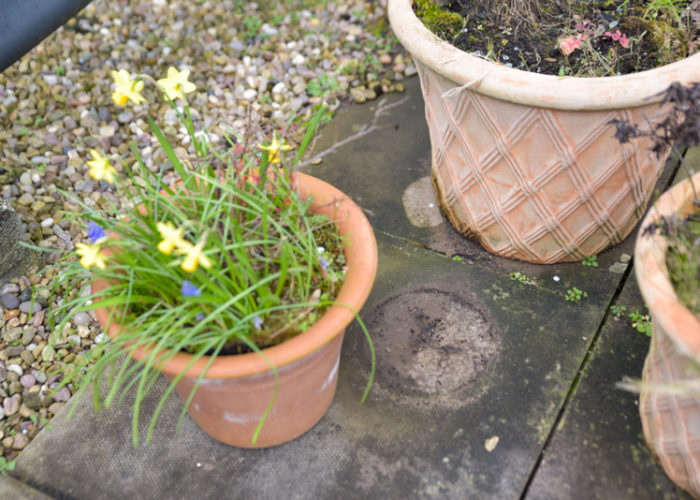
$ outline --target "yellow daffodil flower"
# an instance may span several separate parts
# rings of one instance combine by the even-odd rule
[[[181,265],[181,268],[188,273],[194,272],[200,263],[206,270],[212,266],[212,262],[202,251],[205,241],[204,237],[194,246],[187,242],[186,246],[182,248],[178,248],[178,253],[185,255],[185,258]]]
[[[115,84],[115,90],[112,95],[112,98],[115,103],[120,106],[124,106],[130,98],[136,104],[148,101],[139,93],[143,90],[144,82],[140,80],[134,80],[126,70],[122,69],[118,71],[112,71],[111,74]]]
[[[110,164],[109,159],[101,155],[98,151],[91,149],[90,153],[94,159],[86,162],[89,168],[89,173],[92,178],[99,181],[101,180],[105,180],[111,184],[114,182],[114,176],[116,173],[116,169]]]
[[[184,230],[183,228],[175,228],[171,222],[163,223],[158,221],[157,228],[163,240],[157,246],[158,250],[167,255],[170,255],[174,248],[186,248],[189,243],[182,238]]]
[[[185,94],[192,92],[197,89],[194,84],[188,81],[189,70],[178,71],[175,67],[169,67],[166,78],[158,80],[157,83],[167,97],[173,101],[177,98],[186,101]]]
[[[283,142],[281,144],[278,139],[275,133],[274,135],[271,144],[268,146],[259,145],[258,147],[263,150],[268,151],[268,159],[269,163],[274,164],[279,164],[281,161],[280,155],[280,151],[286,151],[291,149],[291,147]]]
[[[101,250],[100,244],[96,243],[90,244],[76,243],[76,252],[81,258],[80,263],[84,268],[88,269],[94,265],[101,269],[105,269],[105,264],[107,257]]]

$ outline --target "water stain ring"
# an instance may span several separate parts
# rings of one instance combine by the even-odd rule
[[[435,288],[422,288],[405,291],[390,297],[378,305],[370,321],[370,326],[377,354],[377,384],[396,394],[421,397],[453,394],[473,384],[486,369],[499,352],[500,338],[480,307],[461,295]]]

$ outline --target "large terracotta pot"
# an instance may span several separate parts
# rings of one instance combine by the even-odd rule
[[[642,380],[649,387],[679,384],[688,380],[698,380],[697,366],[700,361],[700,321],[684,306],[679,302],[669,279],[665,261],[666,239],[656,232],[643,231],[650,225],[655,225],[659,217],[686,214],[697,210],[692,203],[693,197],[690,182],[685,180],[660,197],[643,221],[636,243],[634,265],[639,286],[652,318],[652,338],[649,352],[644,365]],[[640,412],[645,439],[667,474],[673,481],[696,496],[700,498],[700,395],[674,394],[657,390],[647,390],[640,394]],[[700,186],[700,172],[693,177],[696,188]]]
[[[377,269],[377,248],[372,228],[360,208],[339,190],[320,180],[298,172],[294,178],[298,191],[304,196],[313,195],[312,210],[332,218],[348,241],[344,251],[348,268],[345,281],[336,300],[343,305],[334,305],[307,331],[283,343],[263,350],[266,359],[254,353],[216,357],[207,371],[188,408],[189,413],[201,428],[215,439],[234,446],[262,448],[281,444],[299,436],[315,425],[329,407],[335,393],[341,346],[345,327],[354,319],[353,311],[359,311],[370,293]],[[209,360],[204,356],[191,366],[176,386],[176,391],[185,402]],[[170,380],[182,372],[192,359],[188,353],[178,353],[162,366],[162,373]],[[278,372],[277,393],[274,404],[254,445],[251,440],[265,410],[273,397],[276,381],[268,362],[274,364]],[[109,315],[107,309],[96,309],[97,317],[103,327],[107,324]],[[108,332],[111,338],[118,335],[121,325],[111,322]],[[149,355],[147,350],[137,350],[133,356],[137,360]],[[107,283],[93,283],[93,292],[99,293]]]
[[[501,256],[539,263],[581,260],[623,240],[642,216],[665,160],[649,153],[649,139],[643,139],[621,146],[614,136],[614,127],[607,123],[615,118],[642,125],[659,114],[660,93],[674,81],[685,83],[700,81],[700,53],[658,69],[622,76],[594,78],[559,77],[526,72],[490,62],[460,50],[433,35],[412,12],[410,0],[388,0],[388,16],[396,36],[413,57],[420,77],[432,147],[432,179],[442,209],[459,232],[476,237],[487,250]]]

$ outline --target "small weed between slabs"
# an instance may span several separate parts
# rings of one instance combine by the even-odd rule
[[[521,284],[537,286],[536,279],[519,272],[510,272],[510,279],[513,281],[517,281],[521,283]]]
[[[636,329],[638,332],[643,333],[650,337],[651,335],[651,322],[649,314],[644,314],[637,309],[636,309],[628,315],[628,318],[632,327]],[[623,305],[612,305],[610,308],[611,312],[616,318],[620,319],[624,318],[627,307]]]
[[[612,305],[610,308],[613,315],[618,318],[622,318],[625,316],[626,306],[622,305],[623,306]]]
[[[9,459],[9,460],[4,457],[0,457],[0,474],[5,475],[9,472],[7,471],[12,471],[15,469],[16,461],[13,459]]]
[[[588,296],[587,292],[581,290],[576,287],[571,288],[573,289],[568,289],[566,293],[565,300],[576,303],[580,302],[584,298]]]
[[[633,311],[635,312],[630,313],[629,318],[631,322],[633,327],[637,329],[641,333],[645,333],[649,338],[651,335],[651,327],[650,316],[647,314],[643,314],[638,310]]]
[[[581,262],[584,266],[593,267],[598,267],[599,265],[597,261],[597,256],[595,255],[591,255],[582,260]]]

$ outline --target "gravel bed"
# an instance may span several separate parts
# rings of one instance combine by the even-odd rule
[[[325,100],[333,111],[345,102],[373,100],[383,93],[403,91],[402,79],[415,73],[415,68],[389,30],[382,1],[347,0],[342,2],[298,0],[247,2],[241,0],[203,1],[117,1],[97,0],[0,76],[0,203],[14,208],[27,228],[27,240],[43,248],[70,250],[87,235],[79,223],[63,218],[62,209],[77,209],[71,195],[91,207],[120,202],[108,186],[100,186],[87,175],[88,150],[95,147],[128,164],[135,162],[129,143],[135,140],[149,168],[158,169],[164,156],[148,132],[147,115],[158,117],[165,132],[185,149],[190,145],[172,110],[151,94],[151,104],[119,108],[112,104],[110,71],[121,68],[162,79],[169,66],[191,70],[191,79],[199,89],[188,96],[196,126],[207,129],[214,141],[220,140],[227,126],[261,141],[283,126],[290,116],[309,117],[315,104]],[[27,273],[0,285],[0,455],[11,461],[69,400],[72,388],[66,387],[54,393],[65,365],[104,337],[99,326],[89,313],[75,313],[63,333],[51,329],[51,307],[63,300],[65,290],[55,285],[60,272],[59,253],[44,253]]]

